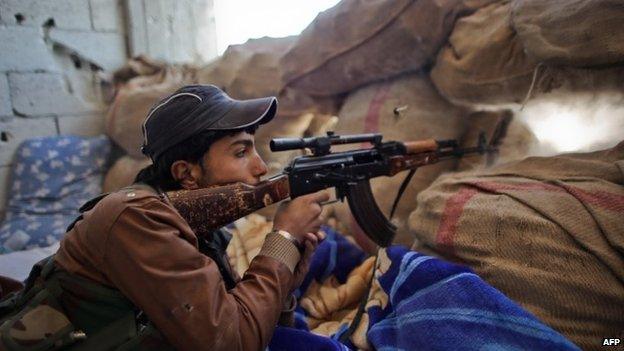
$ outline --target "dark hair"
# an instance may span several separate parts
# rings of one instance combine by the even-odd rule
[[[203,170],[203,156],[209,149],[213,143],[224,137],[234,135],[243,131],[253,135],[259,126],[254,125],[242,130],[204,131],[199,133],[175,145],[164,152],[150,165],[139,171],[134,181],[144,183],[162,191],[179,190],[181,187],[178,181],[174,179],[171,173],[171,166],[175,161],[182,160],[194,163],[199,163]]]

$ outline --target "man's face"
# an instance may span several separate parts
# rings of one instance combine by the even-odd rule
[[[202,188],[214,185],[221,185],[236,182],[241,182],[253,185],[257,184],[260,180],[268,171],[266,164],[258,154],[255,147],[253,135],[243,131],[232,136],[226,136],[213,143],[207,152],[203,156],[203,170],[198,183],[199,187]]]

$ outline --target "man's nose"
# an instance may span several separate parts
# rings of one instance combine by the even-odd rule
[[[267,174],[268,170],[268,168],[265,162],[264,161],[256,151],[255,155],[253,171],[255,177],[261,177]]]

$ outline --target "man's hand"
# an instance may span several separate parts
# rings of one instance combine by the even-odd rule
[[[314,233],[307,233],[305,237],[305,249],[302,255],[301,259],[297,265],[294,272],[294,276],[292,288],[293,291],[299,287],[302,283],[305,277],[309,270],[311,259],[316,248],[321,241],[325,239],[325,234],[322,230]]]
[[[298,197],[288,202],[281,203],[274,218],[273,227],[274,230],[283,230],[288,232],[303,245],[307,248],[306,241],[312,241],[315,248],[318,243],[318,238],[316,234],[319,230],[322,223],[321,215],[322,211],[321,203],[329,200],[329,196],[326,192],[323,191]]]

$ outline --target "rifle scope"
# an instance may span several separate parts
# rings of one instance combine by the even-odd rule
[[[378,133],[357,134],[340,136],[336,135],[332,132],[327,132],[327,136],[300,138],[275,138],[271,139],[270,144],[271,151],[285,151],[298,149],[309,148],[321,153],[328,152],[331,145],[369,142],[375,144],[379,144],[382,139],[382,135]]]

